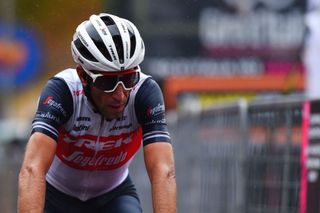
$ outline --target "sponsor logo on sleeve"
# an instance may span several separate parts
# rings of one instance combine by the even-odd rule
[[[49,105],[49,106],[54,108],[60,112],[65,116],[67,115],[67,113],[61,104],[62,103],[56,103],[58,102],[54,101],[52,96],[48,96],[43,103],[45,105]]]
[[[152,108],[151,107],[147,109],[147,116],[149,117],[156,116],[165,112],[165,108],[164,104],[160,104],[160,102],[158,105]]]
[[[37,118],[44,119],[48,119],[54,121],[58,123],[60,123],[60,118],[54,115],[53,115],[49,112],[37,112],[35,117]]]
[[[166,124],[166,120],[167,119],[163,118],[159,120],[152,120],[149,122],[145,123],[145,125],[160,124]]]

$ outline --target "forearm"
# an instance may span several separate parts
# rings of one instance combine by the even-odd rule
[[[174,173],[168,173],[168,175],[164,177],[157,177],[153,180],[152,181],[152,197],[154,213],[175,213],[176,211],[176,181]]]
[[[19,184],[18,207],[18,213],[43,213],[44,209],[45,193],[45,175],[34,172],[29,169],[22,169],[19,175]]]

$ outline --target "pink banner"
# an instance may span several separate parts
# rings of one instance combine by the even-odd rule
[[[303,110],[302,133],[302,137],[301,158],[301,169],[300,190],[300,200],[299,213],[307,213],[307,184],[307,166],[306,168],[307,158],[308,138],[309,127],[310,109],[310,103],[311,102],[307,101],[304,103]]]

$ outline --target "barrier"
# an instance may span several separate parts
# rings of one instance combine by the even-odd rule
[[[178,193],[178,212],[221,213],[299,213],[299,201],[301,168],[300,159],[301,150],[303,97],[292,96],[288,97],[262,99],[249,102],[242,100],[232,103],[219,105],[202,111],[196,114],[180,116],[177,121],[169,125],[175,152]],[[16,205],[17,175],[24,149],[20,142],[0,145],[0,182],[1,186],[0,195],[0,202],[4,213],[13,212]],[[152,208],[150,186],[144,165],[141,149],[130,168],[131,175],[135,183],[143,205],[144,212],[152,212]]]
[[[179,118],[177,122],[169,126],[172,137],[175,153],[178,190],[178,212],[223,213],[270,213],[274,212],[289,213],[299,212],[300,174],[300,153],[303,97],[293,96],[292,97],[270,98],[248,102],[243,100],[233,103],[219,105],[202,111],[195,115],[187,115]],[[138,155],[131,168],[131,172],[137,184],[137,188],[140,193],[145,212],[151,212],[152,208],[150,204],[150,191],[147,179],[143,175],[142,155]]]

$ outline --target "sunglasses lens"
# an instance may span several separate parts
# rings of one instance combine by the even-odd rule
[[[102,90],[111,90],[116,86],[118,79],[118,77],[116,76],[99,76],[101,77],[97,77],[94,83],[94,86],[99,89]]]
[[[139,73],[137,72],[133,72],[135,73],[125,74],[127,75],[123,75],[118,79],[123,82],[124,86],[128,89],[131,89],[132,88],[138,83],[139,79]]]
[[[97,77],[94,83],[94,86],[99,89],[105,91],[112,91],[117,85],[120,80],[124,85],[126,90],[127,89],[131,89],[138,83],[139,79],[139,72],[135,72],[133,73],[126,74],[122,75],[108,76],[103,76]]]

